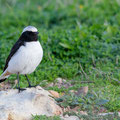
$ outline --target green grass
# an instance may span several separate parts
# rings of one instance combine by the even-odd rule
[[[52,117],[47,117],[44,115],[40,115],[42,116],[34,116],[36,117],[32,116],[35,117],[32,119],[37,120],[61,120],[60,117],[56,116]]]
[[[64,78],[68,80],[73,80],[74,85],[70,88],[66,89],[65,88],[59,89],[56,87],[51,88],[59,92],[66,91],[73,89],[77,90],[79,87],[89,85],[89,94],[97,94],[92,103],[88,102],[83,103],[79,100],[79,104],[83,110],[89,110],[88,108],[94,104],[96,104],[96,99],[100,99],[109,101],[105,104],[101,104],[109,111],[119,111],[120,109],[120,70],[120,8],[120,4],[119,0],[54,0],[56,1],[48,0],[50,1],[44,0],[0,0],[0,73],[1,73],[10,50],[13,45],[19,37],[21,33],[23,28],[28,25],[33,25],[38,28],[39,32],[39,40],[43,47],[44,51],[44,55],[43,59],[41,63],[35,72],[28,76],[33,84],[40,84],[44,80],[48,80],[48,82],[54,82],[55,78],[60,77]],[[21,87],[27,87],[27,82],[23,76],[21,76]],[[90,81],[95,82],[88,84],[81,84],[81,81]],[[13,81],[17,77],[14,75],[8,78]],[[94,98],[89,98],[90,101]],[[84,71],[87,74],[85,76]]]
[[[78,114],[77,117],[84,120],[119,120],[120,118],[117,113],[112,114],[114,115],[99,116],[90,114],[88,116],[84,115],[82,115]],[[35,115],[34,120],[61,120],[60,117],[56,116],[52,117],[47,117],[44,115],[40,115],[42,116],[36,116]]]

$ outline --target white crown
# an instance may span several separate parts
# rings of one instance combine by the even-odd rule
[[[37,28],[36,28],[33,26],[28,26],[24,28],[22,32],[23,33],[27,31],[36,32],[38,31]]]

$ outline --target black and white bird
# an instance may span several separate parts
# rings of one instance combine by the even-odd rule
[[[2,82],[6,80],[11,74],[17,74],[18,86],[19,91],[24,89],[22,89],[20,88],[19,81],[19,75],[21,74],[25,75],[26,78],[28,82],[30,88],[31,87],[32,87],[27,76],[27,74],[29,74],[35,71],[36,67],[38,66],[42,59],[43,55],[43,50],[41,45],[39,41],[38,40],[38,29],[33,26],[28,26],[24,28],[20,37],[17,42],[16,42],[12,48],[8,57],[6,61],[5,67],[4,68],[3,73],[0,77],[0,82]]]

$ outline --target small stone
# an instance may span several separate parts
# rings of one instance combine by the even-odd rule
[[[63,79],[61,78],[56,78],[57,82],[61,84],[63,83]]]
[[[88,86],[84,86],[84,87],[79,88],[76,94],[76,95],[80,96],[78,95],[84,95],[85,96],[88,92]]]
[[[81,107],[77,106],[74,108],[70,110],[73,112],[78,113],[78,111],[80,108]]]
[[[69,106],[65,108],[63,108],[63,112],[68,112],[72,109],[69,108],[71,107]]]
[[[64,117],[66,118],[70,116],[68,115],[67,113]]]
[[[60,97],[58,92],[51,90],[48,91],[52,94],[53,97],[58,98]]]
[[[88,115],[86,111],[80,111],[78,112],[82,115]]]
[[[104,116],[109,115],[113,115],[115,113],[111,112],[107,112],[109,113],[100,113],[97,115]]]
[[[61,119],[66,120],[81,120],[76,116],[63,116],[65,117],[61,117]]]
[[[11,84],[8,82],[6,83],[4,82],[0,84],[0,88],[1,86],[0,90],[6,90],[12,88]]]
[[[54,83],[51,83],[46,86],[48,87],[53,87],[54,85]]]
[[[71,90],[68,92],[72,93],[76,93],[76,91],[75,90]]]

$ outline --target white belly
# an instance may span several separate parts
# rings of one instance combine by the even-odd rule
[[[29,74],[33,72],[39,64],[41,62],[43,55],[43,51],[41,46],[39,42],[38,41],[36,42],[26,42],[25,46],[21,46],[19,49],[11,59],[9,62],[7,70],[11,73],[13,73],[18,74],[16,73],[23,74]]]

